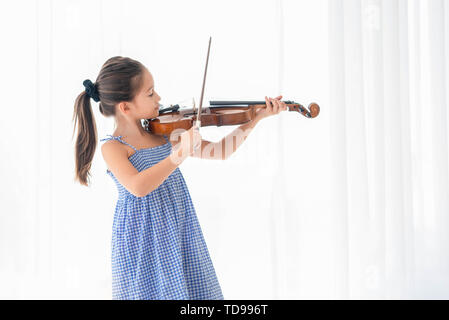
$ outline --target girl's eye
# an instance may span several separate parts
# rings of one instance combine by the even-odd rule
[[[153,92],[150,96],[149,94],[150,97],[153,96],[154,93]]]

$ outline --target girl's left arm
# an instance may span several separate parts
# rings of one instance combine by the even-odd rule
[[[257,116],[250,121],[246,123],[241,125],[229,134],[223,138],[218,142],[211,142],[206,140],[202,140],[201,145],[197,150],[192,156],[197,158],[215,160],[227,160],[231,154],[235,152],[239,146],[243,143],[261,118]]]
[[[220,141],[215,143],[206,140],[202,140],[201,147],[191,156],[203,159],[224,160],[228,159],[231,154],[235,152],[238,147],[243,143],[256,125],[261,119],[278,114],[282,111],[287,110],[287,106],[281,101],[282,95],[275,98],[269,98],[265,97],[266,104],[266,108],[262,108],[256,111],[256,116],[250,121],[241,125],[225,137]]]

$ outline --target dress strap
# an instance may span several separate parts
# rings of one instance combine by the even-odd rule
[[[109,140],[115,140],[119,141],[124,144],[129,146],[130,147],[135,151],[137,152],[137,149],[133,146],[126,142],[121,139],[122,137],[123,136],[118,136],[106,135],[110,137],[109,138],[105,138],[100,140],[100,141]]]

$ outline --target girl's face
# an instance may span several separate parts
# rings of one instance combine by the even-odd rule
[[[159,102],[161,99],[154,89],[154,81],[152,76],[148,70],[144,67],[143,84],[140,90],[136,95],[132,102],[134,114],[138,119],[149,119],[157,117],[159,114]]]

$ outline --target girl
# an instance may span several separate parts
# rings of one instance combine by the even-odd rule
[[[117,56],[105,61],[94,84],[89,80],[84,81],[85,90],[76,98],[73,118],[78,126],[75,150],[76,178],[82,185],[89,185],[88,176],[97,143],[96,127],[90,101],[99,102],[100,112],[105,116],[114,116],[116,130],[104,140],[101,151],[108,168],[106,172],[111,176],[118,189],[118,198],[114,215],[112,241],[112,299],[224,299],[196,214],[187,186],[178,166],[190,155],[206,159],[226,159],[239,145],[223,155],[218,151],[225,149],[223,144],[203,140],[195,127],[182,133],[176,144],[172,137],[158,136],[147,131],[142,127],[141,119],[150,119],[158,116],[160,96],[156,93],[153,77],[146,67],[139,62],[129,58]],[[287,109],[280,96],[275,99],[265,97],[267,107],[259,110],[254,120],[239,127],[222,141],[236,136],[241,143],[260,119]],[[204,152],[207,148],[213,152]]]

